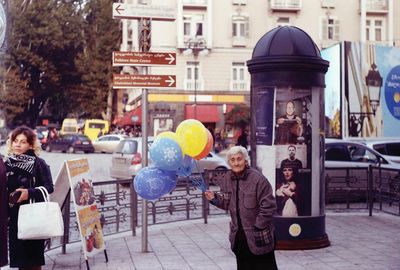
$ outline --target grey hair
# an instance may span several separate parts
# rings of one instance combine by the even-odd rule
[[[232,146],[227,152],[226,156],[228,163],[231,157],[231,156],[236,154],[241,153],[246,161],[249,162],[250,162],[250,158],[247,149],[242,146]]]

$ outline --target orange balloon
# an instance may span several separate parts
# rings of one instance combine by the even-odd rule
[[[197,160],[199,160],[207,156],[208,155],[212,148],[214,143],[213,138],[211,133],[207,128],[207,134],[208,138],[207,143],[202,152],[198,155],[194,157]]]

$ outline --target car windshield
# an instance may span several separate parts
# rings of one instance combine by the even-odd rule
[[[131,140],[124,140],[126,141],[122,141],[117,147],[115,151],[117,153],[129,154],[133,154],[137,153],[138,143],[137,141]]]

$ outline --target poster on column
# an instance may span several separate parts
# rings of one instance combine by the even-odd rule
[[[275,195],[277,203],[277,213],[283,217],[309,216],[311,213],[311,127],[312,127],[310,111],[311,101],[311,89],[306,89],[278,88],[276,96],[275,113],[276,117],[275,122],[275,135],[274,139],[275,149],[275,176],[276,182],[275,191]]]
[[[100,220],[100,214],[97,207],[92,182],[89,172],[89,168],[88,159],[82,159],[70,160],[66,162],[66,166],[70,182],[72,198],[74,203],[81,240],[83,247],[85,258],[90,257],[106,249]]]

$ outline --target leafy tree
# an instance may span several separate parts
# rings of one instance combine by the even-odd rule
[[[239,128],[243,130],[248,126],[250,125],[250,109],[248,106],[244,105],[235,105],[232,110],[228,113],[226,114],[225,119],[226,123],[231,123],[234,127]]]
[[[81,26],[82,22],[81,8],[83,0],[49,0],[43,1],[13,0],[9,1],[8,14],[11,25],[7,41],[8,45],[6,67],[7,71],[5,74],[7,78],[6,88],[3,92],[1,104],[7,113],[8,122],[16,123],[21,122],[32,126],[36,124],[36,120],[46,104],[50,107],[50,112],[57,113],[58,118],[63,118],[73,104],[63,98],[71,97],[70,93],[80,85],[80,75],[75,67],[74,58],[83,50]]]
[[[113,71],[112,62],[112,51],[119,51],[119,45],[121,42],[121,30],[119,27],[119,20],[112,20],[112,0],[92,0],[87,2],[84,9],[85,21],[83,25],[84,39],[84,49],[77,59],[76,64],[82,76],[82,82],[81,86],[78,90],[79,94],[76,95],[79,106],[79,111],[83,113],[85,117],[95,118],[99,118],[106,115],[107,107],[107,99],[108,95],[112,95],[112,75]]]

